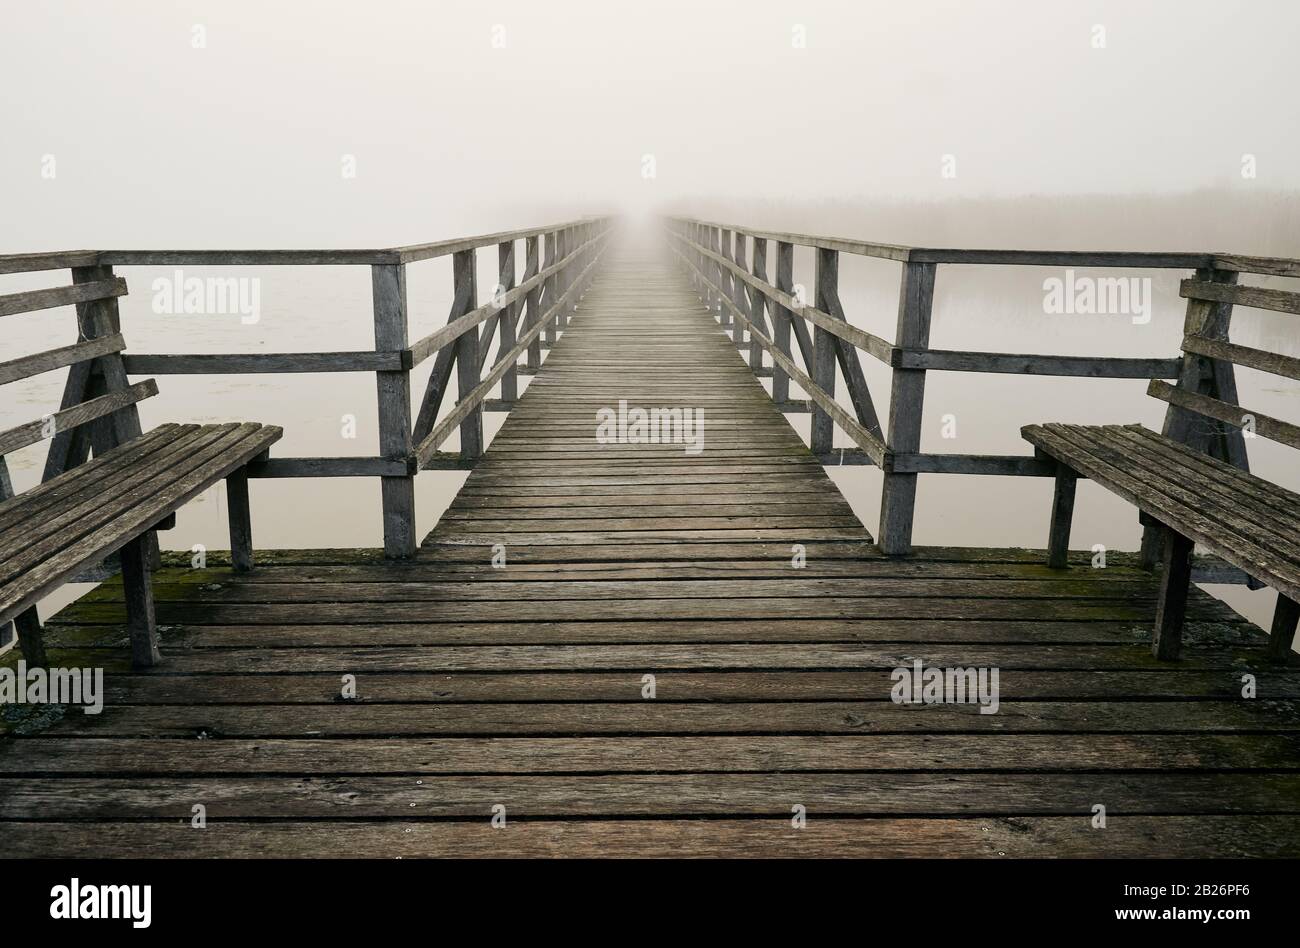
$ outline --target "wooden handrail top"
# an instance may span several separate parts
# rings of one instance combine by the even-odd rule
[[[595,223],[608,226],[609,216],[597,216],[503,232],[388,248],[324,249],[235,249],[93,250],[61,251],[0,255],[0,274],[95,266],[258,266],[391,265],[415,262],[447,255],[457,252],[550,233]]]
[[[865,241],[856,239],[757,229],[727,223],[670,215],[667,220],[675,223],[727,230],[755,239],[777,241],[791,244],[907,263],[938,263],[972,265],[1107,267],[1150,269],[1217,269],[1300,278],[1300,259],[1243,255],[1218,252],[1152,251],[1077,251],[924,247]]]
[[[396,262],[411,263],[511,241],[533,237],[561,230],[594,223],[607,225],[610,217],[590,217],[537,227],[507,231],[490,234],[445,240],[429,243],[410,245],[394,248],[390,252],[397,254],[399,258]]]

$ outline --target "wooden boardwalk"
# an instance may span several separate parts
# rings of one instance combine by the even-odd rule
[[[165,665],[140,674],[125,667],[122,585],[111,581],[54,617],[46,635],[52,664],[108,668],[103,714],[5,711],[9,735],[0,746],[0,854],[7,856],[494,856],[527,855],[1207,856],[1300,855],[1300,668],[1267,664],[1262,632],[1201,591],[1192,592],[1181,662],[1156,662],[1148,648],[1158,581],[1120,553],[1102,570],[1076,554],[1067,570],[1047,569],[1042,551],[919,549],[907,557],[886,557],[678,272],[657,259],[626,254],[611,259],[446,514],[409,563],[362,551],[259,552],[256,571],[239,575],[220,563],[195,571],[177,557],[154,578]],[[894,704],[890,671],[913,664],[999,669],[1000,709],[983,715],[975,704]],[[631,407],[702,409],[705,444],[597,444],[595,414],[623,400]],[[1257,676],[1258,697],[1241,698],[1245,674]],[[192,827],[196,805],[205,808],[207,828]]]

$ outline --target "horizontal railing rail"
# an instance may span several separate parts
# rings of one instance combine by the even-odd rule
[[[416,547],[413,477],[422,469],[471,467],[483,449],[483,410],[508,410],[517,397],[518,359],[526,355],[525,372],[537,372],[543,349],[556,340],[590,281],[614,225],[610,217],[594,217],[511,231],[385,249],[229,250],[96,250],[0,255],[0,275],[73,269],[74,285],[0,295],[0,317],[126,295],[128,286],[111,268],[145,266],[367,266],[371,267],[375,342],[373,350],[328,352],[241,353],[125,353],[114,303],[107,334],[82,339],[76,344],[0,363],[0,374],[7,382],[117,352],[130,375],[268,374],[363,372],[376,374],[380,452],[374,457],[275,457],[252,463],[250,477],[380,477],[382,486],[385,552],[391,557],[409,556]],[[406,265],[447,256],[453,257],[454,300],[447,325],[410,343],[406,288]],[[487,303],[478,303],[475,251],[495,246],[499,250],[500,280]],[[413,417],[410,372],[431,357],[435,362],[428,385]],[[457,384],[457,402],[444,418],[437,418],[454,371]],[[458,426],[461,432],[461,451],[451,456],[437,450]],[[525,245],[523,276],[516,282],[520,241]],[[497,362],[487,367],[495,335],[499,335]],[[486,398],[499,383],[501,399]]]
[[[683,217],[666,219],[670,244],[708,308],[732,331],[737,348],[747,349],[754,374],[772,377],[772,399],[785,410],[800,410],[803,404],[789,400],[791,380],[805,392],[811,412],[810,448],[826,463],[874,464],[884,472],[878,543],[887,554],[910,550],[918,473],[1053,476],[1057,466],[1037,456],[927,453],[920,450],[925,373],[937,371],[1152,380],[1152,391],[1166,392],[1168,379],[1187,390],[1201,374],[1223,379],[1222,390],[1236,403],[1229,354],[1240,364],[1294,370],[1285,358],[1228,344],[1226,314],[1216,320],[1214,339],[1205,339],[1194,327],[1192,309],[1209,301],[1229,312],[1233,304],[1295,313],[1294,293],[1235,285],[1238,273],[1300,278],[1300,260],[1219,253],[985,250],[926,248],[749,228]],[[1167,358],[1056,355],[936,349],[928,344],[936,269],[940,264],[1192,270],[1196,276],[1181,285],[1189,301],[1187,339],[1178,354]],[[893,342],[848,323],[838,295],[838,256],[843,253],[893,261],[903,265],[896,330]],[[857,353],[864,352],[892,369],[888,422],[880,425]],[[793,281],[793,259],[796,246],[815,251],[815,290],[807,300]],[[833,430],[837,425],[857,448],[832,450]],[[852,414],[835,399],[837,378],[846,386]],[[776,277],[767,273],[768,243],[776,244]],[[1205,395],[1190,391],[1175,404]]]

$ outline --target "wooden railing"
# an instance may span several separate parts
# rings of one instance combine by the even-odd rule
[[[748,351],[755,374],[768,375],[762,353],[771,358],[772,398],[785,410],[801,410],[802,404],[788,400],[791,379],[804,391],[811,413],[810,448],[827,463],[873,464],[885,472],[877,542],[884,553],[899,554],[911,550],[917,475],[933,473],[1033,476],[1055,476],[1055,464],[1033,456],[922,453],[921,432],[926,373],[933,370],[1103,378],[1176,379],[1181,387],[1236,404],[1235,378],[1225,351],[1206,346],[1165,358],[1066,356],[934,349],[929,343],[934,287],[938,265],[994,265],[1193,270],[1197,284],[1235,284],[1238,273],[1300,278],[1300,260],[1211,253],[1018,251],[921,248],[810,235],[765,231],[675,216],[665,222],[671,246],[706,304],[733,333],[737,346]],[[838,274],[840,253],[897,261],[902,269],[895,336],[892,342],[849,324],[839,297]],[[1212,334],[1225,345],[1232,304],[1261,305],[1271,291],[1261,288],[1225,287],[1213,319],[1206,319],[1203,302],[1189,299],[1185,336]],[[888,418],[881,425],[857,354],[861,350],[892,368]],[[816,263],[813,299],[797,296],[793,268],[795,246],[813,249]],[[1246,467],[1240,431],[1227,424],[1218,435],[1223,458]],[[832,454],[833,427],[838,426],[857,447]],[[843,380],[853,413],[835,400],[837,377]],[[775,244],[775,276],[768,277],[768,244]],[[1178,426],[1171,407],[1165,427]],[[794,360],[792,336],[803,365]]]
[[[255,477],[336,477],[373,476],[381,478],[385,555],[392,557],[410,556],[417,546],[413,478],[422,469],[470,467],[483,450],[483,407],[508,408],[517,396],[517,359],[526,354],[526,370],[537,371],[544,339],[553,342],[584,292],[611,234],[612,218],[600,217],[480,236],[379,250],[195,250],[81,251],[0,256],[0,274],[72,269],[73,285],[0,296],[0,316],[95,300],[107,339],[98,340],[82,321],[80,345],[115,347],[121,336],[117,299],[127,288],[113,267],[156,266],[370,266],[372,278],[374,349],[361,351],[257,354],[125,354],[125,368],[130,375],[374,372],[377,383],[379,451],[375,457],[276,457],[253,465],[248,473]],[[410,342],[405,270],[409,264],[447,256],[453,257],[454,299],[446,326],[414,342]],[[500,289],[491,300],[480,304],[476,276],[476,251],[495,246],[498,250]],[[410,372],[430,357],[435,361],[426,389],[413,411]],[[443,419],[437,419],[454,369],[457,386],[457,404]],[[458,426],[461,437],[460,453],[448,455],[437,449]],[[57,349],[43,354],[51,369],[69,364]],[[486,366],[494,334],[499,334],[498,358],[491,367]],[[523,242],[524,274],[516,281],[519,242]],[[502,397],[494,403],[486,398],[499,381]]]

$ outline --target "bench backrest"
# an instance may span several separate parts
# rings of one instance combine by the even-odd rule
[[[1176,387],[1158,379],[1151,382],[1147,393],[1170,404],[1164,433],[1248,471],[1243,433],[1254,434],[1300,449],[1300,426],[1239,406],[1233,365],[1238,365],[1300,381],[1300,359],[1228,342],[1228,329],[1234,304],[1300,316],[1300,292],[1237,285],[1238,270],[1207,270],[1181,282],[1180,295],[1189,300],[1182,347],[1185,362]]]
[[[50,441],[43,480],[48,480],[85,461],[91,453],[100,454],[141,434],[137,403],[159,392],[153,378],[130,385],[122,356],[125,344],[121,334],[117,298],[128,293],[125,281],[113,275],[109,267],[90,265],[72,267],[73,285],[0,295],[0,318],[68,305],[76,305],[79,340],[73,344],[28,355],[0,363],[0,385],[63,368],[69,369],[60,407],[41,418],[0,431],[0,502],[14,494],[5,459],[7,454],[45,439]],[[36,256],[31,270],[47,269]]]

